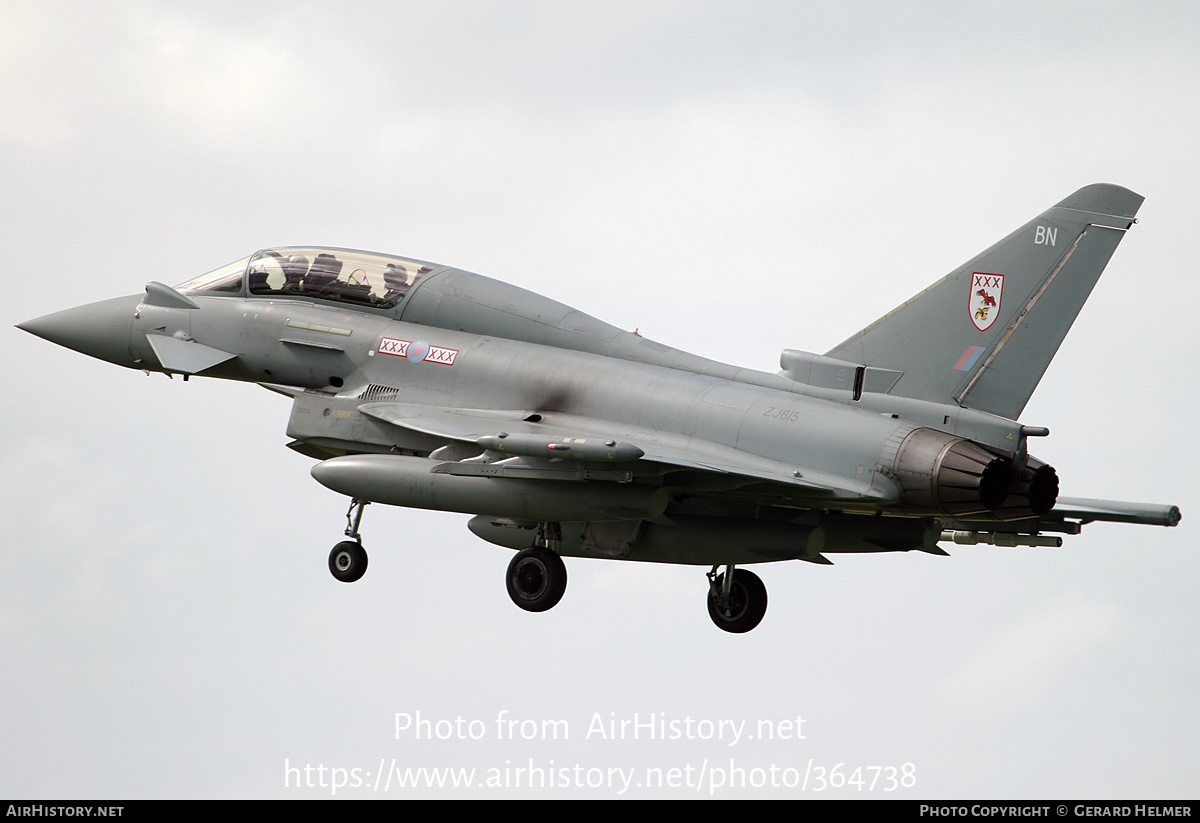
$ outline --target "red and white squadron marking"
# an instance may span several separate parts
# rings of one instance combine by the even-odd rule
[[[427,362],[453,366],[460,350],[444,347],[434,346],[423,340],[411,341],[383,337],[377,349],[379,353],[405,358],[414,362]]]
[[[459,350],[434,346],[430,346],[427,354],[424,359],[427,362],[437,363],[447,365],[453,365]]]
[[[383,337],[378,348],[379,353],[402,357],[406,357],[411,341],[406,341]]]

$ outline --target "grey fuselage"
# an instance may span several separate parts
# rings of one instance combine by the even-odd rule
[[[347,250],[304,250],[364,262],[350,280],[307,286],[283,281],[288,256],[275,251],[254,255],[243,277],[238,263],[175,289],[153,282],[146,293],[60,312],[21,326],[34,333],[129,368],[256,382],[294,398],[288,430],[294,449],[327,462],[313,474],[324,484],[355,498],[477,514],[471,530],[496,543],[518,546],[529,537],[509,530],[551,520],[564,523],[563,552],[705,564],[794,558],[815,559],[821,551],[935,550],[940,518],[992,517],[1037,466],[1025,453],[1025,431],[1018,423],[979,411],[885,393],[897,374],[802,352],[785,352],[781,375],[748,370],[691,355],[625,331],[530,291],[461,270],[426,264],[394,290],[376,272],[386,258]],[[591,438],[645,456],[638,460],[572,462],[557,452],[512,457],[481,446],[511,433],[527,439]],[[1006,519],[1030,515],[1025,497]],[[277,270],[267,275],[254,261],[265,260]],[[614,531],[600,522],[632,520]]]
[[[793,558],[825,563],[824,553],[922,550],[940,554],[938,540],[962,544],[1053,545],[1096,519],[1173,526],[1181,519],[1177,507],[1060,497],[1057,472],[1028,453],[1027,440],[1050,432],[1016,421],[1141,205],[1140,194],[1103,182],[1080,188],[824,355],[786,349],[777,374],[738,368],[673,349],[522,288],[438,264],[357,250],[307,247],[267,249],[173,287],[151,281],[145,293],[69,309],[20,324],[20,328],[70,348],[129,368],[254,382],[292,398],[289,447],[316,459],[313,478],[356,502],[371,502],[474,514],[469,528],[488,541],[515,549],[553,546],[554,553],[721,566]],[[331,553],[331,572],[346,582],[361,576],[366,556],[356,543]],[[519,559],[523,573],[556,567],[552,556],[534,553]],[[519,584],[516,599],[532,610],[549,607],[536,597]],[[728,610],[729,591],[713,595]]]

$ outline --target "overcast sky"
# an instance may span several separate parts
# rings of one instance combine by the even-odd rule
[[[0,305],[5,382],[0,480],[0,797],[325,797],[341,768],[340,797],[616,797],[664,797],[1193,798],[1200,792],[1200,632],[1196,602],[1195,249],[1200,113],[1200,11],[1193,3],[1076,3],[842,4],[785,2],[66,3],[5,1],[0,11],[0,203],[7,297]],[[763,625],[744,637],[719,632],[706,616],[704,569],[567,559],[570,584],[561,605],[543,615],[520,612],[502,583],[510,554],[469,534],[465,516],[370,506],[362,523],[371,571],[354,586],[334,582],[325,566],[348,502],[309,478],[310,461],[285,448],[288,400],[250,385],[148,376],[89,359],[11,328],[19,321],[97,299],[140,292],[151,279],[175,284],[267,245],[323,243],[440,261],[516,283],[684,350],[772,372],[784,347],[823,352],[1080,186],[1116,182],[1148,198],[1022,419],[1053,431],[1035,453],[1057,467],[1065,495],[1179,504],[1185,519],[1177,530],[1095,523],[1059,550],[954,547],[951,559],[915,553],[760,566],[771,600]],[[473,789],[374,788],[381,767],[474,769]],[[634,719],[678,722],[685,739],[604,739],[592,725]],[[418,740],[396,717],[462,721],[482,739]],[[527,723],[539,739],[498,740],[500,714]],[[543,789],[513,788],[516,767],[554,770]],[[867,784],[814,790],[837,767]],[[652,769],[679,769],[679,787],[648,785]],[[540,740],[543,721],[564,721],[570,739]],[[713,785],[740,768],[763,788]],[[805,792],[768,782],[808,774]]]

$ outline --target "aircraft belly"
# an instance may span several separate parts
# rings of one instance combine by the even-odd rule
[[[819,518],[802,516],[806,523],[730,517],[674,516],[669,523],[593,523],[571,522],[562,524],[561,553],[566,556],[603,558],[690,565],[744,564],[798,560],[827,564],[824,553],[866,553],[912,551],[935,551],[940,531],[931,521],[850,515],[824,515]],[[484,540],[516,551],[533,544],[535,523],[480,515],[469,521],[469,530]]]

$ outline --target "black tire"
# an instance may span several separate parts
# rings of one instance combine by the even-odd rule
[[[722,609],[717,598],[710,587],[708,598],[708,611],[715,625],[722,630],[733,633],[743,633],[751,631],[762,621],[767,608],[767,596],[766,587],[758,576],[748,570],[735,569],[727,608]],[[718,592],[723,588],[724,574],[716,578],[715,585]]]
[[[368,564],[367,554],[360,543],[356,541],[344,541],[337,544],[331,551],[329,557],[329,569],[333,576],[341,582],[350,583],[357,581],[365,574]]]
[[[536,546],[519,551],[513,558],[507,569],[507,587],[510,597],[516,605],[527,611],[536,612],[546,611],[554,606],[562,599],[567,583],[567,574],[565,566],[559,555],[547,548]]]

